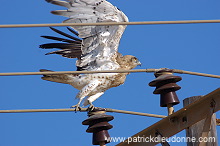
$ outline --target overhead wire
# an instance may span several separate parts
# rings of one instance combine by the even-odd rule
[[[61,23],[41,24],[12,24],[0,25],[0,28],[10,28],[29,27],[40,27],[59,26],[88,26],[107,25],[146,25],[165,24],[186,24],[205,23],[220,23],[220,20],[180,20],[176,21],[154,21],[134,22],[110,22],[90,23]],[[154,72],[159,69],[140,69],[138,70],[115,70],[95,71],[70,71],[50,72],[25,72],[5,73],[0,73],[0,76],[10,76],[29,75],[44,75],[63,74],[71,74],[98,73],[124,73],[143,72]],[[216,75],[201,73],[196,72],[186,71],[176,69],[172,69],[174,73],[187,74],[201,76],[216,78],[220,78],[220,75]]]
[[[175,24],[186,24],[207,23],[220,23],[220,20],[184,20],[180,21],[155,21],[135,22],[117,22],[87,23],[63,23],[43,24],[12,24],[0,25],[0,28],[15,28],[34,27],[47,27],[52,26],[50,27],[59,26],[90,26],[117,25],[144,25]],[[139,69],[135,70],[120,70],[90,71],[69,71],[49,72],[24,72],[4,73],[0,73],[0,76],[12,76],[31,75],[43,75],[64,74],[78,74],[99,73],[127,73],[148,72],[155,72],[159,70],[160,69]],[[35,109],[15,110],[0,110],[0,113],[15,113],[46,112],[74,112],[77,110],[70,108],[66,109]],[[131,114],[135,115],[152,117],[159,118],[164,118],[167,116],[153,114],[143,113],[130,111],[118,110],[114,109],[106,108],[106,112],[114,112],[118,113]],[[177,69],[173,69],[172,72],[174,73],[187,74],[200,76],[216,78],[220,78],[220,75],[215,75],[203,73],[194,72],[181,70]],[[86,112],[88,108],[81,108],[80,112]]]
[[[85,74],[102,73],[130,73],[147,72],[147,73],[159,71],[161,69],[135,69],[133,70],[108,70],[90,71],[58,71],[54,72],[50,71],[46,72],[22,72],[4,73],[0,73],[0,76],[15,76],[32,75],[49,75],[66,74]],[[220,75],[216,75],[203,73],[188,71],[181,70],[177,69],[172,69],[172,71],[173,73],[186,74],[200,76],[215,78],[220,78]]]
[[[206,23],[220,23],[220,20],[179,20],[175,21],[153,21],[135,22],[108,22],[90,23],[59,23],[41,24],[10,24],[0,25],[0,28],[13,28],[30,27],[47,27],[64,26],[96,26],[113,25],[148,25],[171,24],[189,24]]]
[[[176,21],[154,21],[134,22],[111,22],[91,23],[60,23],[40,24],[10,24],[0,25],[0,28],[15,28],[34,27],[41,27],[68,26],[94,26],[115,25],[149,25],[170,24],[188,24],[209,23],[220,23],[220,20],[180,20]],[[148,72],[155,72],[161,69],[137,69],[135,70],[112,70],[92,71],[68,71],[50,72],[52,71],[44,72],[24,72],[4,73],[0,73],[0,76],[12,76],[31,75],[45,75],[66,74],[80,74],[101,73],[127,73]],[[0,110],[0,113],[15,113],[34,112],[72,112],[76,110],[74,109],[68,108],[70,109],[36,109],[16,110]],[[145,116],[161,118],[165,118],[167,116],[144,113],[143,113],[128,111],[119,110],[107,108],[106,109],[107,112],[113,112],[129,114]],[[174,73],[187,74],[201,76],[215,78],[220,78],[220,75],[217,75],[202,73],[187,71],[176,69],[172,69],[173,74]],[[81,108],[81,111],[85,111],[88,109],[86,108]]]
[[[42,112],[74,112],[78,111],[83,112],[87,112],[88,110],[88,108],[80,108],[80,110],[76,110],[75,108],[68,108],[66,109],[31,109],[15,110],[0,110],[0,113],[25,113]],[[144,113],[130,111],[120,110],[108,108],[105,108],[106,113],[107,112],[111,112],[120,113],[129,114],[143,116],[151,117],[160,118],[164,118],[167,116],[161,115],[152,114]]]

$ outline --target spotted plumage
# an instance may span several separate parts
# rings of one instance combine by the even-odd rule
[[[122,35],[126,27],[125,25],[113,25],[111,26],[72,26],[73,29],[69,28],[68,29],[73,35],[70,35],[54,28],[50,28],[54,31],[68,38],[62,38],[50,36],[42,36],[42,37],[53,40],[62,41],[62,43],[51,43],[40,45],[41,48],[47,49],[56,48],[61,49],[46,54],[58,54],[68,58],[77,58],[76,65],[78,71],[82,71],[113,70],[123,70],[132,69],[141,64],[136,57],[129,55],[122,56],[118,51],[118,46]],[[67,7],[67,10],[62,10],[52,11],[53,14],[69,17],[69,19],[65,20],[64,23],[90,23],[113,22],[128,22],[128,19],[124,13],[110,3],[105,0],[70,0],[66,1],[54,0],[46,0],[47,2],[61,6]],[[68,84],[72,85],[76,89],[80,90],[76,97],[80,99],[76,107],[78,107],[83,99],[87,97],[84,102],[84,106],[90,104],[102,95],[103,95],[105,91],[112,87],[116,87],[124,83],[126,78],[127,73],[99,73],[95,74],[79,74],[57,75],[44,75],[42,79],[50,81]],[[49,70],[39,70],[45,72]],[[74,35],[78,36],[79,37],[72,36]],[[76,31],[72,30],[75,29]]]

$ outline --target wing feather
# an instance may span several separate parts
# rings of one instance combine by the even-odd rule
[[[68,26],[67,28],[68,30],[77,36],[79,36],[79,34],[75,31],[74,30],[69,28]]]
[[[57,33],[58,33],[64,36],[74,40],[82,42],[81,41],[81,39],[75,38],[77,37],[72,36],[61,31],[52,27],[50,27],[51,29]]]
[[[47,39],[48,39],[60,41],[65,42],[71,43],[75,43],[76,41],[71,40],[57,37],[51,36],[40,36]]]
[[[63,38],[51,36],[40,36],[47,39],[49,39],[64,42],[66,43],[49,43],[40,45],[39,47],[45,49],[53,49],[51,48],[63,49],[61,50],[53,51],[45,54],[45,55],[54,54],[62,55],[63,57],[72,58],[80,58],[82,54],[81,47],[82,49],[82,40],[70,35],[59,30],[51,27],[51,29],[57,33],[66,37],[71,38],[69,39]],[[68,29],[69,31],[76,35],[78,34],[73,30],[69,28]]]
[[[112,70],[120,68],[116,60],[119,42],[122,35],[126,27],[125,25],[113,25],[111,26],[71,26],[79,33],[79,37],[83,38],[82,43],[82,55],[78,59],[76,64],[78,68],[82,68],[86,70]],[[129,20],[124,13],[110,3],[105,0],[68,0],[69,5],[64,2],[57,0],[47,0],[48,2],[62,6],[67,7],[67,10],[62,10],[52,11],[53,14],[64,16],[70,18],[66,20],[65,19],[64,23],[90,23],[113,22],[126,22]],[[61,34],[67,37],[65,34]]]
[[[65,43],[46,43],[48,44],[44,44],[40,45],[40,48],[47,49],[55,48],[62,49],[70,49],[74,47],[76,48],[76,47],[80,49],[78,50],[81,50],[81,46],[77,44]]]
[[[48,2],[56,5],[63,6],[69,8],[71,7],[70,3],[66,2],[67,1],[54,0],[45,0]]]

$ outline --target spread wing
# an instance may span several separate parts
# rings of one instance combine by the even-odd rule
[[[57,33],[62,35],[63,36],[67,37],[69,39],[57,37],[51,36],[40,36],[47,39],[49,39],[63,42],[61,43],[49,43],[40,45],[40,48],[46,49],[50,49],[55,48],[60,49],[62,50],[59,50],[47,53],[46,55],[53,54],[58,54],[64,56],[62,57],[73,58],[80,58],[80,57],[82,54],[81,48],[82,40],[75,37],[71,35],[65,33],[61,31],[51,27],[50,28]],[[78,33],[73,30],[72,29],[67,27],[68,30],[74,34],[78,36]]]
[[[67,52],[66,50],[59,46],[62,49],[60,53],[61,54],[65,52],[66,54],[62,56],[73,58],[77,57],[78,59],[76,64],[78,68],[81,68],[81,70],[112,70],[120,68],[116,60],[119,42],[122,35],[126,27],[125,25],[114,25],[112,26],[72,26],[78,33],[80,38],[82,38],[81,51],[81,57],[74,56],[70,48]],[[52,11],[53,14],[69,17],[69,19],[65,20],[64,23],[88,23],[111,22],[127,22],[128,20],[124,13],[110,3],[105,0],[70,0],[66,1],[54,0],[45,0],[48,2],[68,8],[67,10],[62,10]],[[60,41],[65,41],[64,39]],[[61,43],[57,45],[62,45]]]

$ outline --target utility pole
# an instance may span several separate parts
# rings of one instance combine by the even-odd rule
[[[210,103],[210,112],[207,113],[207,117],[204,119],[187,128],[186,131],[186,135],[187,139],[189,137],[191,140],[195,138],[196,142],[189,141],[187,142],[187,146],[218,146],[217,140],[216,123],[216,116],[213,112],[213,110],[215,107],[215,103],[214,101],[211,105]],[[187,98],[183,100],[184,107],[198,100],[204,96],[192,96],[194,97]]]

